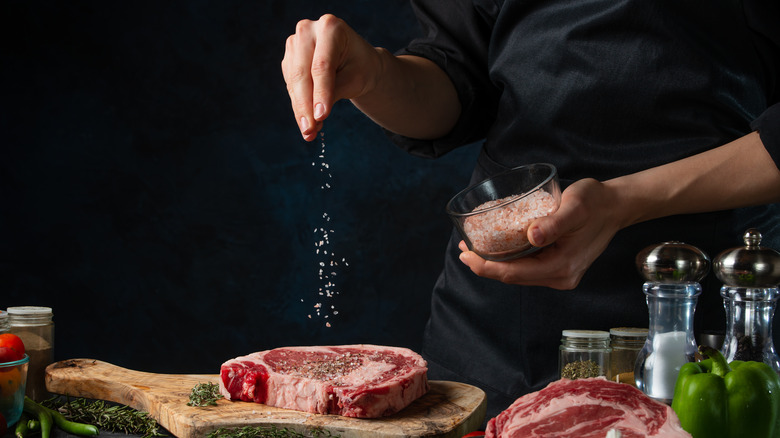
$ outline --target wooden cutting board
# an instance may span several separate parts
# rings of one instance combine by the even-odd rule
[[[117,402],[148,413],[170,432],[180,438],[202,438],[208,433],[220,427],[267,426],[290,429],[305,434],[313,428],[321,428],[343,438],[437,437],[458,438],[481,427],[486,414],[486,400],[484,392],[478,388],[461,383],[445,381],[430,381],[430,391],[400,412],[392,416],[378,419],[359,419],[330,415],[321,415],[276,408],[249,402],[218,400],[217,406],[199,407],[186,406],[192,389],[197,383],[218,383],[218,375],[185,375],[157,374],[131,370],[93,359],[73,359],[50,364],[46,370],[46,386],[51,393]]]

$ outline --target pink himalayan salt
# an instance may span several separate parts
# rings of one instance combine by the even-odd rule
[[[486,202],[475,208],[473,212],[490,208],[499,204],[508,203],[502,207],[486,211],[466,218],[463,227],[465,232],[472,244],[475,251],[486,254],[506,251],[528,246],[527,228],[533,220],[553,213],[557,208],[554,197],[543,189],[538,191],[525,195],[514,195],[499,199]]]

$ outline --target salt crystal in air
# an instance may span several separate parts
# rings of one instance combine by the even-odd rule
[[[317,292],[319,296],[324,296],[331,298],[339,293],[334,282],[329,279],[338,275],[338,271],[334,268],[341,265],[349,266],[345,258],[341,258],[341,262],[336,261],[334,251],[324,248],[331,243],[330,235],[336,232],[332,229],[326,229],[323,227],[315,227],[313,233],[320,238],[314,242],[315,252],[316,256],[327,256],[328,260],[323,261],[321,257],[318,261],[320,268],[318,271],[318,278],[321,283]],[[327,175],[328,180],[332,178],[332,174],[329,172],[330,166],[325,159],[325,147],[324,132],[321,132],[321,151],[318,157],[319,160],[319,169],[322,175]],[[327,319],[332,315],[339,315],[335,305],[330,305],[330,314],[325,310],[323,303],[319,302],[314,305],[316,316]],[[331,189],[332,185],[326,180],[321,182],[320,186],[320,190]],[[322,218],[325,223],[331,222],[332,217],[326,212],[322,212]],[[331,269],[326,273],[323,268],[327,262]],[[316,166],[318,161],[313,161],[311,165]],[[331,327],[330,323],[326,321],[326,326]],[[307,317],[312,318],[311,313]]]

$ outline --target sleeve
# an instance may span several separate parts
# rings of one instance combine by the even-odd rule
[[[751,123],[751,128],[759,133],[761,140],[778,168],[780,169],[780,103],[777,103],[769,108]]]
[[[744,3],[746,21],[756,36],[755,42],[757,51],[768,71],[767,78],[770,92],[769,99],[769,107],[756,119],[751,124],[751,128],[759,133],[761,140],[778,168],[780,168],[780,24],[780,2],[773,1],[751,0]]]
[[[432,158],[438,157],[458,147],[484,138],[495,116],[499,92],[488,77],[488,52],[492,29],[499,7],[494,0],[413,0],[412,5],[424,35],[414,40],[395,55],[414,55],[430,59],[446,72],[457,90],[462,109],[460,117],[452,131],[442,138],[431,140],[412,139],[385,130],[392,142],[413,155]]]

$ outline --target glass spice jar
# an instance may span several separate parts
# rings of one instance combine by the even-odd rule
[[[50,397],[45,385],[45,368],[54,361],[54,332],[53,313],[50,307],[21,306],[8,308],[10,332],[20,337],[24,343],[26,352],[30,357],[26,390],[26,395],[36,401],[42,401]]]
[[[597,377],[602,376],[609,378],[611,349],[609,332],[596,330],[562,330],[562,344],[559,349],[559,377],[574,380],[581,378]]]
[[[619,327],[610,329],[610,344],[612,349],[610,365],[610,373],[611,379],[621,383],[627,383],[633,386],[636,386],[634,375],[634,370],[637,358],[639,353],[642,349],[647,338],[648,328]]]

